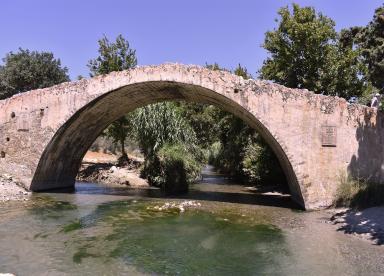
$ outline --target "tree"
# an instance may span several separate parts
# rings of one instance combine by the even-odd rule
[[[252,78],[251,74],[249,74],[246,68],[241,66],[240,62],[236,68],[235,67],[234,73],[235,75],[243,77],[245,79],[250,79]]]
[[[206,63],[205,66],[208,69],[216,71],[217,70],[224,71],[228,71],[228,72],[230,71],[226,69],[219,66],[219,65],[216,61],[214,64],[210,64]]]
[[[183,118],[174,103],[166,102],[162,103],[152,104],[138,109],[133,113],[136,139],[138,141],[145,157],[153,155],[165,144],[173,144],[180,143],[193,147],[197,144],[197,140],[195,132],[189,124],[188,121]]]
[[[113,139],[114,144],[116,144],[120,143],[121,149],[121,154],[122,154],[119,160],[120,165],[121,164],[127,161],[128,156],[125,150],[125,141],[126,139],[132,131],[133,126],[130,119],[132,119],[131,116],[127,115],[121,117],[110,125],[107,129],[106,128],[105,134]]]
[[[55,59],[53,53],[49,52],[41,52],[25,50],[19,47],[19,51],[15,53],[13,52],[8,53],[3,60],[4,64],[0,66],[0,99],[4,99],[18,93],[40,88],[44,88],[70,80],[68,74],[68,69],[61,66],[60,59]]]
[[[364,63],[367,67],[367,79],[372,82],[373,85],[382,92],[384,92],[384,23],[384,5],[375,10],[375,13],[372,21],[365,27],[360,28],[358,27],[351,28],[350,32],[355,39],[355,41],[362,54]]]
[[[330,95],[335,95],[346,98],[350,98],[352,96],[361,96],[369,90],[371,85],[367,82],[365,77],[366,73],[366,67],[362,62],[361,51],[357,49],[353,39],[349,30],[343,29],[337,36],[336,45],[330,53],[328,65],[328,74],[325,74],[323,85]]]
[[[292,88],[305,88],[315,92],[330,95],[336,95],[346,97],[363,94],[364,81],[361,77],[362,70],[359,60],[359,52],[352,47],[352,44],[345,43],[337,33],[334,28],[335,24],[333,20],[315,11],[313,7],[301,7],[294,3],[292,13],[288,7],[281,8],[278,13],[280,17],[277,29],[266,33],[265,39],[263,47],[268,51],[270,55],[265,61],[259,73],[261,78],[268,79]]]
[[[97,58],[93,59],[88,62],[88,66],[90,70],[90,76],[93,77],[98,75],[107,74],[114,71],[121,71],[133,68],[137,65],[136,51],[130,47],[129,43],[121,34],[117,36],[115,43],[111,43],[105,35],[103,38],[98,41],[99,47],[99,55]]]
[[[93,77],[98,75],[107,74],[114,71],[121,71],[133,68],[137,65],[136,50],[131,49],[128,41],[120,34],[117,37],[114,43],[110,42],[106,36],[98,41],[99,47],[99,56],[96,58],[89,61],[88,66],[90,70],[90,76]],[[125,150],[125,141],[129,134],[129,132],[132,127],[130,124],[131,120],[126,116],[123,116],[111,124],[106,131],[106,135],[112,138],[115,143],[120,143],[122,156],[119,159],[119,163],[123,163],[129,160]]]
[[[175,192],[185,192],[189,183],[195,179],[201,168],[198,164],[203,161],[203,155],[201,150],[197,144],[197,138],[193,129],[189,124],[182,116],[177,105],[169,102],[153,104],[137,109],[133,114],[136,138],[143,152],[145,159],[144,167],[142,173],[148,180],[150,184],[160,186],[165,190],[169,188]],[[174,179],[171,182],[169,176]]]

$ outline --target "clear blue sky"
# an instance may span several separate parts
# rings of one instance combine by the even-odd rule
[[[89,1],[75,0],[56,1],[48,0],[0,0],[0,58],[4,57],[7,52],[16,51],[19,47],[42,51],[52,51],[68,68],[72,79],[79,75],[88,76],[87,61],[97,55],[97,40],[104,34],[113,39],[120,33],[130,41],[132,47],[137,50],[138,61],[140,65],[168,62],[177,62],[187,64],[201,64],[217,62],[222,66],[232,69],[240,62],[254,75],[261,65],[267,54],[260,46],[263,41],[265,32],[276,27],[277,10],[283,6],[290,5],[293,1],[275,0],[232,0],[135,0],[110,0],[106,1],[98,0]],[[383,0],[302,0],[294,2],[304,6],[313,6],[319,11],[335,20],[337,29],[359,25],[366,25],[371,19],[376,8],[383,4]]]

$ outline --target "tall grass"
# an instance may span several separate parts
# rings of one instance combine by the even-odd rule
[[[384,204],[384,185],[373,182],[359,178],[354,178],[350,176],[344,174],[340,176],[340,183],[335,196],[334,205],[337,207],[349,207],[359,209],[367,208]]]

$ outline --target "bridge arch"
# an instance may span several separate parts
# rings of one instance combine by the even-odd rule
[[[296,202],[304,206],[301,188],[296,177],[296,173],[291,165],[291,161],[284,150],[283,140],[273,135],[263,123],[243,106],[222,94],[208,88],[198,85],[174,81],[160,80],[158,81],[147,81],[130,84],[108,92],[96,98],[74,113],[55,133],[43,152],[40,159],[30,187],[31,191],[40,191],[74,186],[76,176],[82,160],[86,152],[102,131],[111,123],[123,115],[128,113],[139,107],[158,102],[170,100],[184,100],[193,102],[213,104],[239,117],[259,132],[275,153],[286,175],[290,190]],[[232,94],[242,93],[235,90],[240,88],[234,88]]]
[[[58,85],[52,87],[25,92],[0,101],[0,174],[12,175],[28,188],[35,191],[72,186],[82,158],[89,146],[104,128],[120,116],[147,104],[170,100],[181,100],[213,104],[236,115],[258,131],[275,153],[286,175],[293,199],[307,209],[314,209],[331,206],[342,172],[369,178],[379,183],[384,183],[384,149],[381,144],[384,139],[384,117],[373,109],[357,105],[349,105],[344,99],[314,94],[308,90],[292,89],[269,82],[257,80],[245,80],[228,72],[210,70],[199,66],[174,64],[163,65],[138,67],[134,69]],[[324,129],[331,129],[335,139],[324,143]]]

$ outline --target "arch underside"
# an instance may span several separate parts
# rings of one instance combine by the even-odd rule
[[[253,115],[245,108],[236,102],[216,92],[200,86],[168,81],[156,81],[152,82],[145,82],[128,85],[100,96],[72,115],[65,124],[61,126],[43,152],[33,178],[30,189],[34,191],[41,191],[74,186],[76,177],[83,158],[86,152],[102,131],[111,123],[123,115],[128,113],[137,108],[153,103],[170,100],[182,100],[194,102],[213,104],[239,117],[253,128],[265,139],[276,155],[285,173],[293,200],[304,208],[303,191],[298,182],[290,161],[279,143],[266,127]]]

